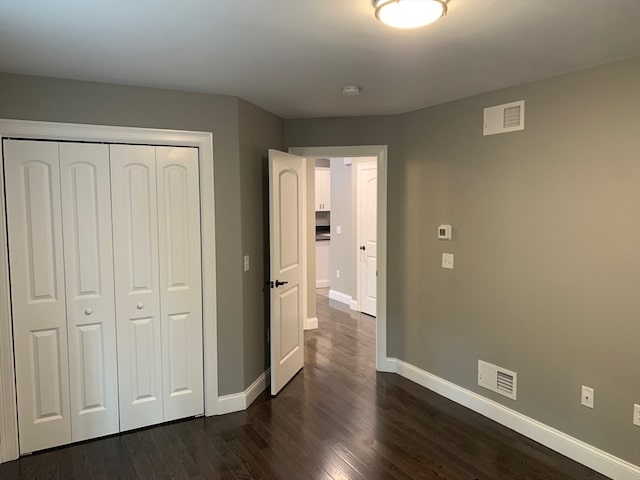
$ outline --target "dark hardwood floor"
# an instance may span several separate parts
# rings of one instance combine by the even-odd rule
[[[541,480],[606,478],[475,413],[394,374],[376,373],[374,367],[375,319],[364,315],[355,315],[330,307],[327,297],[320,296],[318,306],[319,330],[306,333],[306,366],[274,400],[265,393],[246,411],[219,417],[191,419],[39,453],[0,466],[0,479],[135,479],[169,478],[218,479],[404,479],[520,479]]]

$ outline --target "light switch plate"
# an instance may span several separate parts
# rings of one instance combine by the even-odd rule
[[[594,389],[586,386],[582,386],[581,404],[589,408],[594,408]]]
[[[249,271],[250,267],[249,259],[249,255],[245,255],[244,258],[244,270],[245,272]]]
[[[442,253],[442,268],[449,269],[454,269],[454,255],[452,254],[446,253]]]
[[[639,427],[640,427],[640,404],[634,404],[634,411],[633,424]]]
[[[337,234],[341,234],[341,226],[336,226],[336,232]]]

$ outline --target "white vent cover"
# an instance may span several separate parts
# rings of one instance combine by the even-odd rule
[[[503,395],[516,401],[517,393],[517,373],[508,370],[488,363],[483,361],[479,360],[478,365],[478,384],[483,387]]]
[[[525,100],[521,101],[490,107],[484,109],[484,136],[511,132],[515,131],[524,130],[525,108]]]

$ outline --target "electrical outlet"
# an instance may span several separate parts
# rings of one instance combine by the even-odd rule
[[[640,427],[640,404],[635,404],[634,407],[634,413],[633,420],[633,424]]]
[[[581,404],[589,408],[594,408],[594,389],[586,386],[582,386]]]
[[[336,234],[341,234],[341,226],[336,226]]]
[[[336,278],[340,278],[340,271],[338,268],[336,271]]]
[[[249,259],[249,255],[245,255],[244,258],[244,270],[245,272],[249,271],[250,267]]]

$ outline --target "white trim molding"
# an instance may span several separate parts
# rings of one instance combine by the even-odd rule
[[[304,324],[304,330],[313,330],[318,328],[318,318],[316,317],[309,317],[311,318],[306,318]]]
[[[330,291],[329,289],[329,300],[333,300],[346,305],[350,307],[352,305],[352,301],[353,301],[351,296],[331,289]]]
[[[335,157],[344,158],[367,157],[377,157],[378,176],[377,207],[377,256],[378,274],[377,281],[376,352],[376,371],[386,371],[387,365],[387,236],[387,177],[388,149],[387,145],[370,145],[366,146],[289,147],[289,153],[305,157],[316,158],[330,158]],[[309,292],[303,296],[306,300]],[[350,300],[348,305],[352,305]]]
[[[358,301],[351,296],[335,290],[329,290],[329,299],[347,305],[351,310],[355,311],[359,311],[359,305]]]
[[[218,394],[217,304],[216,275],[214,183],[213,133],[203,132],[79,124],[0,119],[0,138],[9,138],[110,143],[141,144],[154,144],[174,146],[191,146],[199,149],[200,200],[201,206],[203,318],[204,370],[205,416],[220,414]],[[18,458],[18,442],[16,404],[11,328],[7,238],[4,205],[0,205],[0,382],[0,461],[9,461]],[[0,150],[0,160],[3,164],[2,154]],[[0,191],[3,200],[5,195]]]
[[[19,455],[17,412],[15,389],[15,374],[10,299],[10,291],[8,257],[8,246],[6,226],[4,219],[5,205],[4,182],[0,180],[0,231],[0,463],[16,459]],[[2,151],[0,147],[0,178],[4,178],[4,162],[1,161]]]
[[[246,410],[258,397],[262,393],[269,387],[271,378],[269,368],[262,374],[243,392],[226,395],[219,397],[219,414],[226,414]]]
[[[420,385],[503,425],[573,460],[615,480],[640,480],[640,467],[630,463],[562,432],[469,390],[468,390],[396,358],[387,358],[387,371],[396,373]]]

